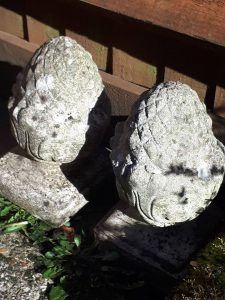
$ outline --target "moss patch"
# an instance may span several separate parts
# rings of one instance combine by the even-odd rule
[[[220,233],[218,237],[217,237],[211,242],[201,251],[196,259],[190,263],[190,273],[188,277],[184,279],[180,285],[174,290],[171,296],[166,299],[169,300],[169,299],[176,300],[203,300],[201,299],[207,300],[211,299],[216,300],[225,300],[225,233]]]

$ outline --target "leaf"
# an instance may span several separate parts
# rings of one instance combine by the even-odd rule
[[[62,225],[69,227],[71,226],[71,223],[69,221],[65,223]]]
[[[60,284],[63,285],[64,285],[66,281],[68,276],[64,275],[65,276],[60,277]]]
[[[27,212],[22,209],[19,208],[14,205],[13,206],[13,211],[16,212],[14,215],[12,215],[8,221],[8,223],[12,223],[16,222],[25,221],[29,215]]]
[[[15,223],[7,225],[5,227],[4,233],[10,233],[15,232],[20,230],[29,223],[26,221],[23,222]]]
[[[6,206],[5,208],[0,211],[0,217],[6,216],[11,210],[11,206]]]
[[[45,257],[50,259],[56,256],[55,255],[53,252],[49,251],[45,253]]]
[[[63,288],[59,285],[57,286],[55,286],[51,288],[49,296],[49,300],[63,300],[67,298],[68,296],[68,295]]]
[[[61,256],[65,254],[65,249],[59,245],[55,245],[57,246],[54,246],[52,250],[59,256]]]
[[[39,230],[44,231],[49,231],[53,229],[54,228],[50,225],[44,222],[40,222],[38,226]]]
[[[77,234],[76,236],[75,234],[74,241],[74,242],[78,248],[80,247],[81,243],[81,236]]]
[[[43,273],[44,278],[50,278],[52,279],[58,276],[63,270],[62,268],[56,266],[52,268],[49,268],[44,272]]]
[[[59,240],[64,239],[66,240],[66,238],[62,232],[61,231],[57,231],[57,230],[53,232],[53,237],[55,240]]]
[[[30,215],[27,219],[27,220],[31,225],[35,224],[37,220],[34,216]]]
[[[55,262],[51,259],[46,259],[45,257],[44,262],[45,266],[49,269],[50,268],[52,268],[56,266]]]
[[[21,230],[21,228],[17,227],[12,227],[14,226],[8,228],[7,227],[4,231],[5,234],[10,233],[16,232]]]
[[[70,250],[71,246],[71,245],[69,241],[67,240],[60,240],[60,242],[59,242],[61,246],[65,248],[69,248]]]
[[[9,201],[3,198],[0,198],[0,207],[2,207],[11,205],[13,204]]]
[[[5,226],[6,222],[2,221],[4,222],[0,222],[0,229],[1,229]]]

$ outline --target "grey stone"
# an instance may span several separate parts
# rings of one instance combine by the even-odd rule
[[[172,277],[179,277],[186,273],[186,268],[193,257],[200,248],[205,245],[215,233],[219,225],[221,225],[224,219],[224,212],[215,206],[208,207],[199,217],[194,220],[174,226],[163,228],[147,224],[141,217],[137,210],[126,203],[121,201],[99,223],[94,229],[95,235],[100,242],[107,247],[115,247],[127,257],[141,264],[142,267],[151,270],[155,269]]]
[[[91,55],[81,46],[69,37],[60,36],[47,41],[44,45],[39,48],[31,59],[24,71],[18,75],[16,83],[13,88],[13,96],[10,98],[8,106],[10,114],[13,132],[20,146],[35,160],[65,163],[73,161],[78,157],[90,155],[98,146],[105,130],[108,125],[110,117],[110,107],[103,90],[104,87],[96,65],[93,61]]]
[[[142,94],[133,107],[130,115],[126,122],[117,126],[115,136],[111,141],[112,150],[111,157],[117,181],[118,190],[121,198],[137,208],[144,220],[151,224],[158,226],[169,226],[194,219],[208,206],[216,195],[223,180],[225,163],[224,146],[214,136],[212,130],[212,122],[206,111],[205,105],[199,99],[196,92],[186,85],[178,82],[168,82],[159,85]]]
[[[4,197],[25,209],[38,218],[56,227],[65,223],[68,219],[79,211],[83,206],[87,204],[91,194],[100,184],[104,179],[111,175],[111,165],[108,156],[105,152],[96,153],[96,156],[85,159],[74,165],[68,164],[62,165],[61,167],[57,164],[52,164],[31,160],[21,148],[16,147],[0,158],[0,195]]]
[[[27,238],[25,238],[22,234],[18,233],[4,234],[0,233],[0,300],[32,300],[47,300],[46,291],[48,287],[52,282],[51,280],[43,278],[42,274],[38,273],[35,269],[37,267],[37,263],[41,255],[38,248],[30,244]]]
[[[30,212],[35,216],[55,226],[59,226],[68,220],[70,216],[74,215],[82,207],[88,202],[81,193],[79,193],[75,186],[67,179],[57,164],[50,164],[38,162],[25,157],[18,147],[17,147],[0,158],[0,194],[6,198]]]

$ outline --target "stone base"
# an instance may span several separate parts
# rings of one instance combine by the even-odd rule
[[[96,238],[102,242],[106,242],[115,247],[120,251],[125,254],[125,256],[136,260],[148,269],[157,269],[167,274],[176,278],[180,275],[193,256],[210,238],[221,221],[224,215],[219,209],[211,206],[196,219],[176,226],[163,228],[155,227],[144,222],[139,216],[137,210],[129,206],[125,203],[119,202],[115,208],[96,226],[94,230]]]
[[[72,184],[71,182],[64,173],[59,165],[37,162],[26,157],[23,152],[19,147],[17,147],[0,158],[0,195],[4,197],[30,212],[37,217],[55,226],[59,226],[66,222],[69,218],[78,212],[87,202],[86,196],[88,191],[84,193],[76,188],[76,184]],[[91,180],[90,173],[93,181],[97,177],[99,170],[89,171],[84,168],[83,177],[82,174],[82,170],[79,171],[80,180],[77,179],[78,182],[82,182],[82,186],[86,186],[85,181],[86,178],[89,185]],[[85,172],[89,174],[88,176],[85,176]],[[92,167],[89,163],[88,168]]]

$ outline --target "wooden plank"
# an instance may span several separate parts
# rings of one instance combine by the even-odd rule
[[[149,87],[153,86],[156,82],[157,74],[157,67],[146,62],[145,62],[138,58],[129,54],[124,51],[119,49],[113,48],[113,75],[115,75],[125,80],[144,86]]]
[[[108,48],[108,47],[99,42],[98,42],[87,36],[74,32],[70,30],[66,29],[65,34],[66,32],[66,36],[68,36],[74,39],[80,44],[88,51],[92,54],[93,59],[97,65],[99,69],[104,70],[106,70],[107,66]]]
[[[225,117],[225,87],[224,87],[217,85],[216,88],[215,100],[214,105],[214,114],[219,115],[217,116]]]
[[[0,60],[6,62],[7,62],[13,65],[24,67],[34,52],[38,47],[38,45],[33,44],[19,38],[13,35],[0,31]]]
[[[103,0],[80,0],[89,4],[94,5],[107,10],[126,15],[133,18],[175,31],[181,33],[204,40],[220,45],[225,46],[225,0],[210,1],[206,0],[159,0],[161,1],[153,0],[122,0],[107,1]]]
[[[118,22],[113,24],[112,47],[113,45],[112,71],[113,75],[117,76],[125,80],[147,87],[151,87],[156,83],[158,75],[158,67],[161,62],[160,59],[161,48],[157,36],[150,36],[154,39],[154,43],[149,42],[149,32],[140,27],[135,24],[130,22],[125,22],[118,19]],[[132,31],[132,35],[130,34]]]
[[[201,101],[204,101],[206,96],[207,89],[207,85],[206,84],[187,75],[172,69],[173,68],[167,67],[165,67],[165,73],[164,80],[167,81],[179,81],[187,84],[198,93],[198,95]]]
[[[216,88],[215,95],[214,108],[213,112],[217,115],[223,117],[225,117],[225,59],[224,55],[221,57],[219,57],[219,61],[217,65],[217,69]]]
[[[106,17],[104,14],[100,13],[95,9],[91,9],[78,1],[69,9],[65,10],[64,17],[66,20],[62,23],[65,27],[65,34],[73,38],[82,45],[85,49],[91,53],[93,58],[99,69],[106,71],[111,71],[111,53],[110,48],[112,35],[111,32],[111,19]]]
[[[215,113],[211,113],[209,114],[212,120],[213,125],[212,126],[213,132],[217,139],[225,145],[225,118],[219,116],[214,114]]]
[[[52,9],[52,3],[41,0],[39,2],[39,6],[35,1],[25,0],[26,19],[28,40],[33,43],[40,45],[44,43],[47,40],[56,36],[60,35],[59,26],[59,21],[60,17],[58,5],[55,5],[53,13]]]
[[[14,35],[19,37],[22,38],[24,37],[23,26],[23,19],[21,13],[8,9],[2,6],[0,6],[0,30]]]
[[[165,70],[164,79],[165,81],[172,80],[178,80],[187,84],[191,86],[195,90],[196,90],[201,100],[204,101],[208,109],[212,112],[215,93],[215,85],[218,75],[218,70],[221,63],[222,53],[224,51],[218,51],[218,47],[210,47],[198,41],[193,40],[182,37],[177,37],[171,43],[168,38],[166,42],[168,45],[165,50]]]
[[[118,77],[106,73],[102,71],[100,71],[100,73],[104,82],[106,89],[106,93],[110,100],[112,108],[112,115],[123,116],[125,116],[129,114],[131,106],[144,91],[146,91],[146,88],[133,84],[127,81],[123,80]]]
[[[44,43],[47,40],[54,37],[59,36],[59,30],[40,21],[28,15],[26,18],[27,18],[27,22],[28,40],[31,42],[40,45]]]

